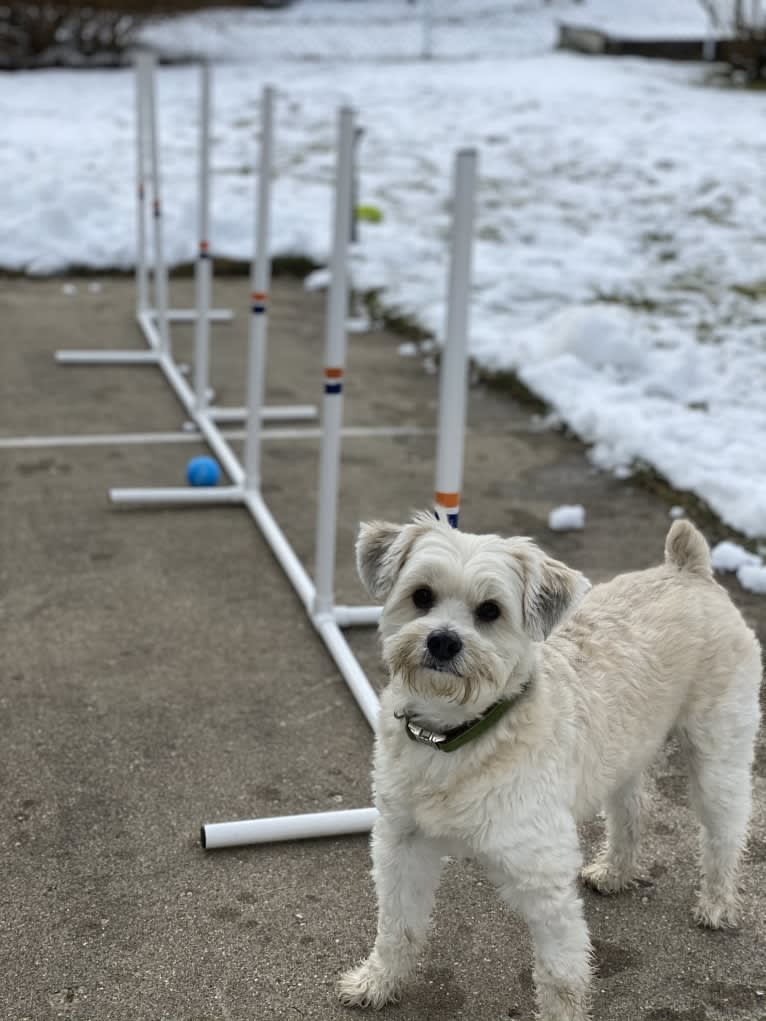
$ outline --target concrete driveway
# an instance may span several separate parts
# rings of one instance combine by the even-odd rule
[[[348,1018],[332,995],[336,973],[365,953],[374,934],[374,901],[365,836],[205,853],[197,840],[200,822],[368,805],[371,732],[250,518],[241,509],[116,510],[106,503],[112,485],[183,484],[185,461],[205,448],[193,442],[8,445],[8,437],[177,431],[184,417],[157,370],[149,368],[62,368],[51,360],[57,346],[138,346],[131,281],[108,277],[97,291],[78,279],[74,295],[62,292],[63,280],[0,280],[3,339],[0,362],[0,811],[8,826],[0,843],[0,1015],[10,1021],[255,1021]],[[593,1005],[595,1021],[766,1021],[766,752],[761,741],[756,767],[756,807],[743,886],[745,908],[738,932],[701,932],[691,921],[697,844],[681,764],[672,746],[650,777],[642,885],[614,900],[583,893],[599,964]],[[593,473],[578,442],[530,427],[530,413],[505,395],[479,386],[472,388],[462,523],[468,530],[527,534],[596,581],[659,561],[669,521],[668,505],[638,487]],[[354,575],[352,547],[360,518],[400,518],[429,504],[432,491],[436,381],[418,360],[397,355],[398,339],[378,333],[351,339],[346,405],[347,425],[412,426],[411,436],[350,438],[345,442],[338,542],[338,597],[351,605],[367,601]],[[530,950],[524,927],[503,909],[477,867],[460,863],[449,868],[440,896],[431,943],[403,1004],[380,1015],[400,1021],[531,1019],[533,1012]],[[313,401],[319,396],[324,300],[293,282],[277,280],[272,304],[269,393],[272,402]],[[264,441],[265,497],[300,557],[313,564],[317,439],[292,438]],[[243,393],[248,281],[233,277],[217,282],[217,300],[237,307],[238,322],[215,330],[214,381],[222,403],[239,403]],[[563,502],[585,503],[589,517],[583,532],[549,533],[546,513]],[[351,644],[376,684],[383,681],[372,629],[356,629]],[[766,642],[766,602],[733,585],[732,597]],[[582,831],[590,852],[602,833],[597,821]],[[191,330],[178,327],[177,347],[188,352]],[[174,301],[189,300],[187,283],[174,284]]]

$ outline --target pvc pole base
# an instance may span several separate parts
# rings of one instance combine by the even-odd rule
[[[314,405],[287,405],[274,407],[262,407],[261,412],[261,420],[266,422],[279,421],[315,420],[318,416],[318,408]],[[208,408],[208,413],[214,421],[225,423],[246,421],[250,415],[246,407],[212,407]]]
[[[382,612],[382,608],[378,606],[357,607],[335,606],[333,612],[334,621],[340,628],[359,626],[375,626],[379,623]]]
[[[159,354],[153,350],[142,351],[122,350],[60,350],[55,353],[55,361],[60,364],[69,365],[157,365],[159,361]]]
[[[183,309],[177,308],[168,310],[167,316],[170,321],[175,322],[193,322],[197,320],[198,316],[196,309]],[[232,321],[235,317],[235,313],[230,309],[211,309],[208,313],[208,321],[225,322]],[[154,317],[157,315],[156,310],[148,309],[148,314]]]
[[[201,827],[201,842],[203,849],[210,850],[223,848],[284,841],[330,837],[370,832],[378,816],[377,809],[367,808],[251,820],[206,824]]]
[[[238,486],[225,487],[196,487],[114,488],[109,490],[109,500],[115,504],[140,505],[212,505],[241,504],[244,500],[244,491]]]

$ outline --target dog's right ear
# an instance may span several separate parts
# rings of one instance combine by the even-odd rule
[[[384,602],[393,586],[415,539],[421,530],[417,525],[396,525],[385,522],[375,521],[361,524],[356,546],[357,569],[361,580],[372,597]]]
[[[521,602],[522,618],[524,630],[534,641],[543,642],[574,610],[591,587],[589,580],[581,573],[548,556],[526,537],[515,537],[505,541],[512,558],[513,568],[523,587]]]
[[[554,559],[536,551],[537,556],[528,563],[523,605],[525,630],[536,641],[544,641],[567,617],[574,610],[591,587],[589,580],[581,573]]]

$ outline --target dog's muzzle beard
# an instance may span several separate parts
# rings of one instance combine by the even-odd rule
[[[400,633],[387,638],[383,644],[383,655],[391,677],[396,678],[403,687],[422,698],[440,698],[463,706],[475,699],[480,691],[497,692],[498,686],[497,679],[486,671],[486,661],[480,664],[465,646],[456,656],[448,660],[439,660],[430,653],[425,642],[409,640]]]

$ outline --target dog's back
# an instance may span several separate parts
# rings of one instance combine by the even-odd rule
[[[701,825],[701,884],[694,918],[702,925],[717,928],[738,923],[737,868],[746,840],[751,807],[751,772],[759,715],[758,698],[762,671],[760,645],[723,588],[713,578],[708,547],[702,535],[688,522],[678,521],[670,528],[665,547],[665,563],[657,568],[622,576],[594,589],[561,637],[584,643],[584,682],[579,709],[594,709],[598,753],[590,753],[587,742],[581,743],[579,808],[583,814],[600,795],[606,808],[608,841],[600,857],[582,871],[583,880],[604,894],[624,889],[636,872],[641,780],[644,768],[671,731],[677,736],[688,766],[690,803]],[[599,774],[609,780],[599,788],[588,777]],[[594,628],[593,649],[587,652],[587,629]]]
[[[591,740],[580,743],[577,766],[582,779],[581,804],[586,815],[604,792],[599,776],[613,789],[642,771],[674,729],[694,745],[709,738],[698,733],[701,718],[714,718],[719,735],[712,741],[739,743],[751,758],[753,740],[758,724],[758,693],[761,675],[760,644],[723,588],[713,578],[708,545],[702,535],[687,521],[674,522],[665,544],[665,562],[656,568],[621,575],[592,589],[570,620],[548,640],[545,663],[552,674],[560,661],[576,668],[568,677],[576,717],[585,722]]]

